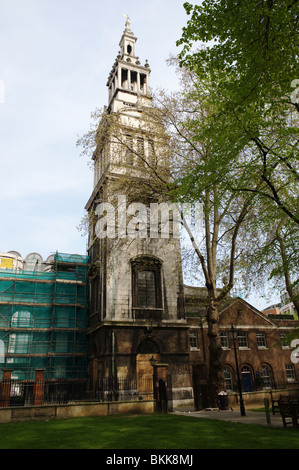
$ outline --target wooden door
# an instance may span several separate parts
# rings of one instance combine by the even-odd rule
[[[153,399],[153,367],[150,361],[153,357],[156,362],[159,362],[161,359],[159,354],[138,354],[136,358],[136,364],[137,384],[138,396],[144,399]]]

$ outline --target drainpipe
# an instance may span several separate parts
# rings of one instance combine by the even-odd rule
[[[203,348],[203,360],[205,364],[207,362],[206,353],[206,347],[205,343],[204,332],[203,327],[202,320],[200,317],[200,324],[202,340]]]
[[[115,280],[114,261],[114,248],[115,248],[114,244],[114,240],[113,239],[112,256],[112,294],[111,292],[112,299],[111,312],[112,320],[114,320],[115,314]]]
[[[112,377],[114,380],[115,376],[115,333],[113,329],[112,331]]]
[[[112,394],[113,398],[115,397],[116,387],[116,382],[115,384],[116,379],[115,364],[115,333],[113,328],[112,333],[112,354],[111,361],[112,385]]]

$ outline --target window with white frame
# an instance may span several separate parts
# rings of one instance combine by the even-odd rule
[[[189,334],[190,344],[190,349],[198,349],[198,338],[197,331],[191,330]]]
[[[248,348],[248,339],[247,332],[238,331],[238,344],[239,348]]]
[[[292,364],[286,364],[286,368],[287,382],[295,382],[296,379],[294,365]]]
[[[266,339],[265,332],[258,332],[256,333],[257,347],[262,349],[267,347],[266,343]]]
[[[19,354],[27,354],[29,351],[29,346],[30,338],[29,334],[25,333],[11,333],[9,337],[8,353]]]
[[[229,349],[229,345],[228,334],[226,331],[221,331],[220,334],[221,347],[224,349]]]
[[[230,368],[228,367],[224,367],[223,369],[225,385],[226,387],[226,392],[233,391],[233,386],[232,373]]]
[[[269,366],[267,365],[263,365],[261,368],[261,375],[262,385],[264,389],[271,389],[272,387],[272,372]]]

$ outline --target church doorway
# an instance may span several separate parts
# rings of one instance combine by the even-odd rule
[[[144,399],[153,399],[154,390],[153,377],[153,369],[152,362],[157,363],[161,361],[161,358],[158,346],[153,340],[145,339],[139,346],[137,350],[136,363],[136,369],[137,383],[138,395]]]
[[[252,392],[252,383],[251,372],[249,368],[250,367],[244,366],[242,369],[241,373],[242,377],[243,389],[244,393],[247,392]]]

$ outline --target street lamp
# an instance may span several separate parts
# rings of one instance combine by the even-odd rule
[[[240,408],[241,416],[246,416],[244,404],[242,394],[242,389],[240,377],[238,361],[236,347],[237,331],[236,327],[235,329],[233,324],[231,327],[231,332],[233,340],[234,345],[234,349],[236,366],[237,374],[238,386],[240,402]]]
[[[154,367],[157,361],[156,360],[153,356],[153,354],[151,358],[149,361],[152,367]]]

